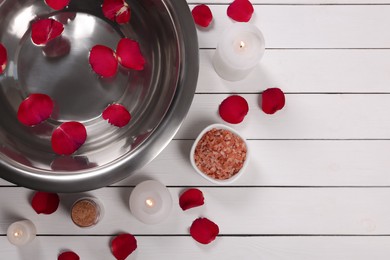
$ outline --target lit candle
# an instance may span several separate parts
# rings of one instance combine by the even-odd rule
[[[247,76],[259,62],[263,55],[265,50],[265,43],[264,38],[260,30],[256,26],[245,23],[236,23],[226,30],[222,36],[219,42],[213,58],[213,64],[216,71],[220,76],[222,78],[231,81],[241,80]]]
[[[149,224],[156,224],[164,220],[169,214],[172,208],[172,198],[169,191],[164,185],[157,181],[152,180],[148,180],[141,183],[136,186],[132,192],[130,196],[129,203],[130,209],[133,215],[139,220],[144,223]]]
[[[29,220],[21,220],[23,221],[18,221],[11,224],[8,228],[7,233],[7,237],[10,243],[11,243],[17,246],[22,246],[29,243],[30,242],[35,238],[36,234],[36,228],[34,224]]]

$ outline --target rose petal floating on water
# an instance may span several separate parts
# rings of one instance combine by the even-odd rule
[[[61,12],[57,14],[56,15],[56,19],[64,25],[66,25],[71,21],[72,21],[76,18],[77,14],[78,13],[72,12]]]
[[[29,126],[33,126],[38,124],[44,121],[50,117],[53,111],[54,106],[54,102],[48,95],[36,93],[37,94],[32,94],[23,101],[20,105],[18,109],[17,116],[18,120],[23,124]]]
[[[33,166],[31,162],[28,159],[18,152],[17,152],[12,148],[4,146],[0,146],[0,152],[15,161],[21,164],[23,164],[27,166]]]
[[[117,260],[125,260],[132,252],[136,250],[137,246],[137,242],[134,236],[130,234],[126,233],[125,234],[121,234],[117,236],[112,240],[111,245],[111,249],[112,253]]]
[[[83,124],[78,122],[72,121],[70,122],[66,122],[62,124],[54,130],[51,138],[52,148],[54,152],[60,155],[70,155],[79,149],[84,143],[86,141],[87,135],[86,129]]]
[[[131,39],[126,38],[122,38],[119,42],[117,46],[116,54],[117,54],[120,64],[126,68],[130,69],[139,70],[144,70],[145,60],[141,52],[140,47],[138,42]]]
[[[238,95],[232,95],[224,100],[220,105],[219,108],[219,113],[222,119],[227,122],[233,124],[237,124],[242,122],[247,114],[249,110],[249,107],[247,101],[242,97]]]
[[[66,38],[61,36],[54,39],[48,42],[42,49],[44,55],[49,58],[59,58],[65,56],[69,54],[71,50],[71,45],[70,41]]]
[[[71,0],[45,0],[45,3],[50,7],[55,10],[60,10],[64,8],[69,5],[70,1]]]
[[[105,17],[120,24],[128,23],[131,17],[131,11],[127,3],[123,0],[104,0],[103,4],[102,5],[102,10]]]
[[[131,116],[129,112],[123,105],[117,104],[114,104],[110,105],[103,111],[102,116],[104,120],[108,120],[109,123],[113,125],[118,127],[122,127],[128,124],[131,119]]]
[[[58,260],[78,260],[81,258],[74,252],[72,251],[62,252],[58,257]]]
[[[248,22],[251,18],[254,11],[253,5],[252,5],[250,1],[246,0],[234,0],[229,6],[227,10],[227,15],[232,19],[238,22]]]
[[[58,208],[60,200],[58,194],[38,191],[34,195],[31,203],[34,210],[39,214],[51,214],[55,212]]]
[[[204,4],[200,4],[200,5],[195,6],[192,11],[192,15],[195,23],[200,26],[203,27],[208,27],[210,24],[213,18],[212,12],[208,6]]]
[[[193,188],[187,190],[183,193],[181,195],[179,199],[179,204],[183,211],[191,208],[200,206],[204,204],[204,197],[202,192],[198,189]]]
[[[6,68],[7,64],[7,59],[8,61],[7,55],[7,51],[5,47],[0,43],[0,74],[4,72]]]
[[[98,166],[96,163],[90,162],[89,161],[87,157],[79,156],[58,156],[51,162],[50,166],[52,170],[57,171],[76,171],[80,170],[89,169]]]
[[[117,71],[118,65],[118,63],[115,52],[113,50],[106,46],[100,45],[96,45],[91,49],[89,57],[89,62],[93,70],[99,75],[103,77],[111,77],[115,75]]]
[[[64,27],[61,23],[53,19],[49,18],[47,19],[43,19],[35,21],[32,25],[31,37],[33,42],[34,43],[38,45],[44,45],[49,41],[57,37],[63,33]]]
[[[198,242],[202,244],[208,244],[213,241],[214,241],[216,237],[219,233],[219,229],[218,225],[206,218],[197,218],[192,224],[190,229],[190,233],[193,238]]]
[[[269,88],[262,93],[262,102],[261,106],[263,111],[267,114],[274,114],[276,111],[280,110],[284,107],[285,103],[285,96],[282,90],[278,88]]]

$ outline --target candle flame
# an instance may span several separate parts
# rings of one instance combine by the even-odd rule
[[[14,235],[15,237],[19,237],[23,235],[23,232],[21,230],[17,230],[14,232]]]
[[[149,207],[153,207],[154,205],[155,204],[153,199],[146,199],[145,204]]]
[[[241,41],[240,42],[240,48],[244,48],[245,46],[245,42]]]

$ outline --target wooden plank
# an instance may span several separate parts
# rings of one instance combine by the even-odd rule
[[[285,141],[275,141],[249,140],[250,161],[245,174],[231,185],[248,186],[378,186],[390,186],[390,180],[387,175],[390,167],[390,160],[388,160],[388,149],[390,141]],[[188,159],[193,140],[181,141],[176,140],[171,143],[155,160],[132,176],[114,185],[136,185],[142,177],[156,179],[170,186],[211,186],[214,185],[197,174],[190,164]]]
[[[1,188],[0,203],[2,207],[0,214],[0,234],[5,234],[8,225],[17,219],[28,218],[35,222],[39,234],[63,235],[74,234],[88,235],[99,234],[109,235],[124,230],[136,234],[165,234],[188,235],[188,230],[193,220],[199,217],[207,217],[219,225],[221,235],[245,234],[250,235],[279,234],[313,234],[317,235],[336,234],[348,234],[390,235],[390,229],[389,219],[390,209],[386,200],[390,195],[390,190],[383,188],[245,188],[201,188],[205,197],[205,205],[185,212],[181,210],[178,204],[178,197],[184,188],[170,188],[173,201],[173,210],[165,221],[156,225],[145,225],[134,218],[129,211],[128,200],[132,188],[105,188],[87,194],[98,197],[104,205],[105,211],[104,217],[100,224],[90,229],[79,229],[71,221],[69,215],[69,209],[74,201],[85,194],[61,194],[61,206],[53,215],[37,215],[29,205],[32,192],[22,188]]]
[[[245,174],[232,185],[247,186],[390,186],[390,180],[387,175],[390,167],[390,160],[388,160],[388,149],[390,141],[337,141],[315,140],[306,141],[288,140],[249,140],[250,155],[250,162]],[[161,154],[149,164],[124,180],[112,185],[117,186],[135,186],[142,178],[156,179],[170,186],[210,186],[214,185],[201,177],[194,171],[188,160],[193,140],[173,140]],[[0,186],[12,184],[0,179]]]
[[[390,22],[390,5],[333,5],[254,5],[255,12],[250,22],[256,25],[262,30],[265,37],[267,48],[390,48],[390,36],[388,33]],[[225,29],[229,27],[233,22],[227,15],[225,5],[209,5],[214,15],[214,21],[210,28],[204,29],[198,28],[199,46],[202,48],[216,48],[218,40]],[[194,5],[190,5],[191,10]]]
[[[16,186],[16,185],[5,180],[0,178],[0,186]]]
[[[269,87],[278,87],[282,89],[286,92],[335,93],[345,92],[344,93],[358,92],[381,93],[390,91],[388,84],[390,81],[390,75],[387,70],[390,66],[390,50],[339,50],[293,50],[267,49],[263,58],[259,64],[247,78],[238,82],[232,82],[226,81],[220,78],[215,71],[212,64],[212,60],[215,50],[200,50],[200,70],[197,88],[197,93],[204,93],[237,92],[241,93],[252,92],[258,92]]]
[[[310,260],[314,259],[321,260],[343,260],[347,259],[362,260],[370,259],[385,260],[389,259],[390,251],[388,245],[390,241],[390,237],[218,237],[216,241],[208,245],[198,244],[189,237],[142,237],[136,236],[138,248],[127,260],[142,259],[164,259],[179,260],[183,259],[194,260],[202,259],[213,260],[225,259],[230,260],[243,258],[248,259],[267,259],[271,260],[282,259]],[[59,253],[66,250],[73,250],[83,259],[105,260],[114,259],[109,246],[112,236],[96,237],[62,237],[50,236],[48,237],[39,237],[30,244],[22,248],[16,248],[9,244],[5,237],[0,237],[0,249],[3,258],[16,260],[25,259],[33,255],[35,259],[46,260],[56,259]]]
[[[388,114],[390,102],[390,95],[381,95],[377,94],[369,95],[358,94],[354,95],[345,94],[329,95],[314,94],[310,95],[290,94],[286,96],[286,106],[280,111],[273,115],[266,115],[259,106],[260,94],[244,94],[243,96],[249,103],[249,113],[241,124],[232,126],[246,138],[251,139],[373,139],[390,139],[390,118]],[[230,95],[224,94],[219,95],[211,94],[200,94],[195,96],[194,100],[188,115],[176,136],[177,139],[194,139],[204,127],[212,123],[224,123],[218,114],[219,104]]]
[[[293,5],[300,4],[314,5],[321,4],[323,5],[330,4],[346,5],[351,4],[364,4],[368,5],[377,4],[389,4],[390,2],[389,0],[371,0],[373,1],[367,0],[342,0],[344,1],[336,0],[251,0],[250,2],[255,5],[259,5],[264,4],[270,5],[281,4],[286,5],[295,4]],[[190,4],[209,4],[207,5],[214,4],[230,4],[234,0],[186,0]]]

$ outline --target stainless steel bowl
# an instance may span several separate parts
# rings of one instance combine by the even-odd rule
[[[9,59],[7,70],[0,78],[0,177],[19,185],[39,190],[62,192],[75,192],[99,188],[121,180],[149,162],[167,145],[176,133],[188,111],[194,95],[198,73],[198,49],[196,31],[186,0],[155,0],[127,1],[133,11],[130,23],[126,25],[118,25],[104,18],[101,9],[102,0],[72,0],[69,7],[61,11],[54,11],[45,5],[44,0],[0,0],[0,42],[7,47]],[[102,44],[115,49],[120,37],[128,37],[138,41],[147,62],[144,71],[131,71],[123,69],[112,79],[101,79],[91,69],[88,62],[89,51],[95,44]],[[50,140],[52,131],[62,122],[75,120],[81,122],[86,126],[88,135],[86,143],[72,156],[59,156],[53,153]],[[55,102],[55,113],[49,120],[35,127],[25,127],[17,121],[16,113],[19,105],[29,94],[35,92],[48,94]],[[65,30],[60,39],[55,40],[45,47],[40,47],[33,44],[30,36],[30,21],[42,17],[51,17],[65,24]],[[132,120],[126,127],[118,128],[110,125],[101,118],[101,113],[107,105],[117,101],[126,106],[132,114]]]

